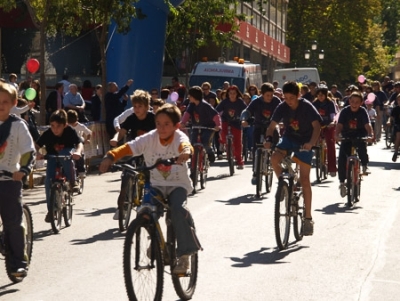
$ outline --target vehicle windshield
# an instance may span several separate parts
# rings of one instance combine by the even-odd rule
[[[191,76],[189,82],[190,87],[195,86],[201,86],[205,82],[209,82],[211,85],[211,90],[215,92],[218,89],[223,89],[223,83],[226,81],[230,83],[230,85],[235,85],[241,90],[245,87],[245,83],[243,78],[221,77],[199,76],[194,75],[196,76]]]

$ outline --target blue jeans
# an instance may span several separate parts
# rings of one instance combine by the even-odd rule
[[[186,205],[187,201],[187,191],[183,187],[163,186],[154,186],[152,189],[152,194],[159,195],[168,200],[169,207],[171,211],[171,218],[172,224],[177,240],[177,256],[179,257],[183,255],[190,255],[202,249],[195,232],[195,227],[193,219]],[[153,197],[152,204],[159,204],[157,200]]]
[[[213,152],[211,145],[212,140],[214,132],[214,131],[202,129],[201,134],[201,143],[202,143],[204,148],[208,154]],[[193,146],[196,142],[197,144],[198,129],[193,129],[191,135],[191,143]]]
[[[47,203],[48,210],[50,210],[50,201],[51,185],[52,181],[55,177],[55,173],[57,164],[57,162],[55,158],[51,158],[47,159],[47,164],[45,184],[46,199]],[[74,183],[75,179],[75,168],[73,162],[73,160],[69,159],[59,159],[59,161],[62,165],[66,179],[72,183]],[[64,149],[60,151],[59,152],[60,155],[69,155],[72,149]]]

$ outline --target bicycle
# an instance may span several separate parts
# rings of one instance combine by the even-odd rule
[[[145,191],[141,206],[138,208],[137,217],[130,224],[127,231],[124,244],[123,261],[124,277],[127,293],[129,300],[162,300],[164,276],[164,266],[169,265],[175,291],[182,300],[188,300],[192,298],[196,287],[198,270],[198,257],[197,253],[191,255],[191,270],[190,274],[176,275],[172,272],[177,262],[176,249],[176,239],[172,224],[170,212],[167,200],[157,197],[157,201],[162,207],[162,213],[157,207],[147,200],[151,195],[148,191],[150,187],[149,177],[146,177],[145,187]],[[160,160],[153,165],[148,167],[139,167],[135,168],[128,165],[120,165],[119,167],[131,173],[139,173],[145,176],[144,172],[155,168],[160,165],[169,166],[174,163],[174,159]],[[165,239],[158,220],[159,214],[163,215],[166,211],[166,234],[167,241]]]
[[[25,203],[22,206],[23,211],[22,224],[24,228],[25,254],[25,259],[28,267],[30,263],[32,258],[33,240],[33,223],[32,214],[29,208]],[[18,283],[22,281],[25,277],[17,277],[12,274],[12,268],[11,261],[12,259],[10,255],[7,238],[5,236],[3,225],[0,217],[0,254],[5,257],[5,261],[6,273],[10,280],[14,283]],[[12,180],[12,173],[5,171],[0,171],[0,177],[6,180]]]
[[[351,141],[351,151],[350,156],[347,157],[346,170],[346,177],[347,199],[347,207],[353,207],[355,203],[360,202],[361,183],[364,174],[360,170],[360,160],[358,156],[358,149],[357,145],[360,140],[364,142],[368,139],[364,137],[356,137],[352,138],[341,138],[341,141]]]
[[[72,223],[73,205],[73,191],[74,191],[69,182],[66,178],[63,167],[60,160],[66,160],[71,159],[71,155],[47,155],[44,157],[48,159],[52,158],[56,159],[56,163],[55,178],[51,180],[50,201],[50,208],[49,213],[51,226],[54,233],[57,234],[61,229],[62,223],[62,219],[64,219],[64,223],[66,227],[70,227]]]
[[[321,129],[321,133],[317,143],[318,149],[315,150],[315,158],[316,156],[315,162],[316,178],[318,183],[321,183],[322,181],[327,179],[328,170],[327,159],[327,146],[323,132]]]
[[[191,129],[194,130],[198,130],[196,143],[193,144],[194,152],[192,156],[190,172],[193,184],[193,193],[196,193],[196,187],[199,180],[200,182],[201,189],[205,189],[206,185],[208,170],[210,166],[210,161],[209,163],[208,155],[202,143],[201,138],[201,130],[207,130],[214,131],[216,129],[202,126],[192,126]]]
[[[261,197],[263,182],[265,182],[265,188],[267,194],[271,191],[273,176],[273,171],[271,163],[271,155],[272,151],[268,149],[264,148],[263,141],[264,143],[264,135],[261,135],[260,139],[260,143],[256,143],[256,150],[255,154],[254,163],[256,179],[256,196]],[[265,133],[265,130],[261,131]],[[263,179],[264,176],[264,181]]]
[[[275,236],[278,247],[281,250],[287,249],[290,235],[290,222],[291,218],[293,222],[293,230],[296,241],[302,240],[303,236],[303,229],[306,209],[301,186],[299,180],[299,167],[297,163],[293,169],[292,153],[298,150],[288,150],[286,155],[281,162],[282,169],[282,173],[279,177],[278,186],[275,199],[275,211],[274,216],[275,232]],[[317,150],[318,147],[312,147],[313,150]]]
[[[394,139],[393,138],[394,127],[392,123],[387,123],[385,127],[385,143],[387,148],[390,149]]]
[[[227,128],[228,132],[226,136],[226,153],[229,169],[229,173],[232,177],[235,171],[234,166],[234,150],[233,139],[234,139],[233,135],[231,131],[231,122],[237,119],[232,119],[234,120],[228,121],[228,126]]]
[[[131,215],[133,209],[140,205],[141,200],[143,195],[144,184],[145,180],[143,174],[136,172],[131,172],[126,166],[144,166],[143,159],[139,160],[138,164],[132,163],[135,157],[120,165],[125,168],[120,168],[119,165],[114,165],[116,170],[122,170],[121,179],[121,188],[120,193],[118,199],[118,218],[119,230],[122,232],[126,230],[129,224]]]

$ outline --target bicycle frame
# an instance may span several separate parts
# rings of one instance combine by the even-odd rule
[[[353,183],[356,185],[358,185],[362,179],[362,175],[360,172],[360,160],[357,153],[357,148],[354,146],[352,146],[351,149],[351,155],[347,157],[346,170],[346,174],[351,161],[353,163],[354,173]]]

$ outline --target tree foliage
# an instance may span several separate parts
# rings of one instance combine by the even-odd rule
[[[290,1],[288,15],[288,32],[287,36],[288,44],[291,50],[291,63],[301,67],[309,64],[304,58],[304,50],[309,49],[312,40],[318,41],[318,49],[325,50],[325,59],[321,62],[319,67],[322,74],[322,78],[330,84],[336,83],[344,85],[355,81],[358,75],[363,74],[368,77],[378,79],[389,72],[390,64],[397,49],[397,43],[396,38],[399,32],[393,24],[399,24],[398,10],[399,0],[372,0],[358,1],[336,0],[304,0],[302,1]],[[384,2],[396,3],[397,14],[391,14],[382,18]],[[391,28],[384,25],[391,23]]]

